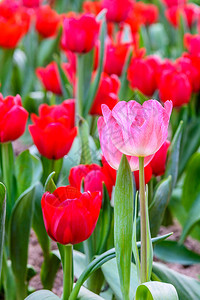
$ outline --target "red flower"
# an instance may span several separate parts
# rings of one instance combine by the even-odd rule
[[[120,22],[125,21],[126,17],[127,19],[128,14],[132,7],[132,1],[128,0],[122,0],[124,1],[118,0],[103,0],[102,4],[102,8],[103,8],[107,9],[107,13],[106,16],[108,21],[113,22]]]
[[[16,140],[18,138],[24,133],[28,116],[28,112],[22,107],[21,98],[18,94],[16,97],[10,96],[9,96],[4,99],[2,94],[0,94],[0,143],[3,143]]]
[[[80,53],[86,53],[90,51],[94,46],[98,38],[99,30],[99,24],[93,16],[93,15],[88,14],[84,14],[84,15],[77,17],[65,18],[63,24],[63,28],[62,45],[64,49],[69,50],[73,52]]]
[[[130,84],[133,89],[137,88],[138,89],[143,93],[148,96],[152,96],[155,91],[157,87],[157,83],[156,78],[157,73],[156,72],[160,64],[160,60],[157,57],[151,56],[144,58],[138,58],[136,57],[132,58],[132,60],[128,70],[128,79],[130,82]]]
[[[51,9],[52,8],[48,5],[44,5],[46,6],[41,6],[36,12],[36,29],[40,35],[41,35],[45,38],[47,38],[56,35],[57,31],[60,21],[60,17],[55,10]]]
[[[191,26],[198,20],[199,16],[200,10],[198,6],[194,4],[186,4],[188,5],[180,6],[173,6],[166,10],[166,16],[168,20],[173,26],[177,27],[179,26],[180,16],[182,15],[185,19],[189,27],[193,27]]]
[[[199,34],[193,35],[188,33],[184,35],[184,44],[187,49],[191,55],[196,56],[200,56],[200,34],[198,35]]]
[[[34,124],[29,126],[29,130],[35,144],[39,152],[45,157],[49,159],[59,159],[63,157],[68,153],[77,134],[77,129],[74,125],[75,121],[75,104],[74,100],[65,100],[61,105],[57,105],[49,106],[46,104],[42,104],[39,108],[39,117],[34,114],[31,115],[31,119]]]
[[[105,73],[102,73],[99,88],[98,90],[92,106],[90,112],[91,115],[102,115],[101,109],[101,105],[104,104],[109,105],[107,106],[111,109],[115,106],[118,101],[118,97],[117,94],[120,86],[120,82],[117,76],[113,74],[114,75],[109,76]]]
[[[145,184],[146,184],[151,180],[152,176],[152,172],[151,163],[149,164],[145,167],[144,166],[144,170]],[[134,173],[134,175],[136,187],[137,190],[139,190],[139,170],[135,171],[134,171],[133,175]]]
[[[42,209],[45,227],[49,236],[55,241],[59,243],[64,245],[71,244],[77,244],[89,238],[93,231],[96,225],[99,216],[101,205],[101,198],[98,192],[92,193],[88,192],[80,193],[76,188],[69,186],[57,188],[53,193],[46,192],[43,196],[41,202]]]
[[[83,11],[86,13],[90,13],[96,15],[94,16],[98,15],[101,10],[102,10],[102,6],[101,2],[97,1],[84,1],[83,6]]]
[[[40,6],[40,4],[41,0],[22,0],[23,7],[24,6],[28,8],[36,8]]]
[[[50,64],[45,67],[38,67],[36,70],[36,74],[39,79],[42,83],[46,90],[47,90],[59,95],[62,95],[62,92],[60,78],[58,68],[56,63],[55,62],[51,62]],[[69,80],[73,83],[73,72],[70,67],[70,64],[68,63],[63,63],[62,66],[65,73]]]
[[[119,76],[121,76],[121,75],[124,65],[127,55],[129,48],[131,44],[129,43],[119,43],[115,44],[111,42],[110,42],[108,43],[107,43],[105,55],[105,60],[104,71],[108,74],[110,75],[115,74]]]
[[[168,149],[170,145],[170,141],[166,140],[166,141],[161,147],[155,154],[153,158],[150,163],[152,170],[153,174],[156,176],[162,176],[164,174],[166,165],[167,153]]]
[[[177,6],[181,6],[187,3],[187,0],[163,0],[163,1],[168,7]]]
[[[144,6],[143,9],[142,13],[144,21],[144,24],[147,25],[147,26],[157,22],[159,14],[159,11],[157,6],[152,4],[147,4],[143,3]]]
[[[159,93],[161,101],[165,102],[169,99],[171,99],[174,107],[178,107],[188,103],[190,101],[192,90],[191,84],[186,74],[183,73],[176,70],[172,71],[164,71],[161,76],[159,82]]]
[[[0,46],[4,48],[15,48],[21,39],[27,32],[29,28],[30,22],[30,18],[29,14],[25,12],[23,8],[18,7],[11,2],[7,1],[3,1],[5,2],[0,3],[0,33],[1,31],[0,38]]]
[[[104,182],[108,191],[110,198],[111,198],[112,193],[112,189],[115,184],[116,178],[116,170],[112,169],[104,159],[103,162],[103,167],[101,167],[95,164],[87,165],[81,165],[74,167],[70,170],[69,178],[69,182],[71,186],[73,186],[79,190],[81,190],[81,185],[84,181],[84,191],[86,192],[90,191],[91,192],[100,192],[101,196],[102,195],[103,189],[102,183]]]

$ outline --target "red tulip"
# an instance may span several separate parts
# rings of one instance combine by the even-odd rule
[[[120,86],[120,82],[117,76],[115,75],[108,76],[106,73],[102,73],[99,88],[98,90],[92,106],[90,112],[91,115],[102,115],[101,109],[101,105],[104,104],[108,105],[109,108],[112,109],[118,101],[118,97],[117,94]]]
[[[121,75],[124,65],[128,52],[129,48],[131,44],[129,43],[119,43],[115,44],[110,41],[111,42],[107,43],[105,54],[105,61],[104,70],[106,73],[110,75],[115,74],[118,76],[122,76]]]
[[[24,6],[28,8],[36,8],[40,6],[40,4],[41,0],[22,0],[23,7]]]
[[[62,45],[64,49],[69,50],[73,52],[80,53],[86,53],[90,51],[94,46],[98,38],[99,30],[99,24],[96,20],[93,15],[88,14],[84,14],[84,15],[74,18],[76,17],[66,18],[64,19],[63,28]]]
[[[91,192],[80,193],[76,188],[69,186],[57,188],[53,193],[46,192],[43,196],[41,202],[42,209],[45,227],[48,234],[53,240],[59,243],[64,245],[71,244],[77,244],[89,238],[93,231],[96,225],[99,216],[101,205],[101,198],[98,192],[90,193]]]
[[[133,57],[132,60],[128,70],[128,79],[130,82],[130,84],[133,89],[137,88],[138,89],[143,93],[148,96],[152,96],[155,91],[157,87],[156,75],[156,71],[159,66],[160,62],[158,58],[156,57],[151,57],[141,58]]]
[[[178,107],[188,103],[190,101],[192,90],[191,84],[187,75],[181,72],[174,70],[173,72],[171,71],[164,71],[160,78],[159,85],[159,93],[161,101],[165,102],[169,99],[171,99],[174,107]]]
[[[185,33],[184,40],[184,44],[187,49],[191,55],[196,56],[200,56],[200,34],[198,35],[199,34],[194,35],[187,33],[186,35]]]
[[[153,158],[150,163],[152,170],[153,174],[156,176],[162,176],[164,174],[166,165],[167,153],[168,149],[170,145],[170,141],[166,140],[164,144],[161,147],[155,154]]]
[[[45,67],[38,67],[36,70],[36,74],[38,78],[39,78],[46,90],[47,90],[59,95],[62,95],[61,83],[58,69],[57,65],[55,62],[51,62],[50,64]],[[63,63],[62,66],[65,73],[71,83],[73,83],[73,77],[72,79],[73,73],[73,72],[70,67],[70,64],[66,63]]]
[[[159,13],[158,7],[156,5],[152,4],[147,4],[143,3],[144,5],[142,13],[144,21],[144,24],[148,26],[149,25],[156,23],[158,19]]]
[[[0,35],[0,47],[7,48],[15,48],[20,41],[22,37],[26,34],[29,28],[30,22],[30,17],[29,15],[24,9],[17,6],[11,2],[9,1],[5,1],[0,3],[0,30],[1,34]]]
[[[187,3],[187,0],[163,0],[163,1],[168,7],[177,6],[181,6]]]
[[[151,163],[149,164],[148,165],[144,167],[144,171],[145,183],[146,184],[151,180],[152,176],[152,170]],[[135,181],[136,189],[139,190],[139,170],[133,172]]]
[[[40,35],[46,38],[56,35],[60,21],[60,17],[55,10],[51,9],[52,8],[48,5],[44,5],[46,6],[41,6],[36,12],[36,29]]]
[[[0,94],[0,143],[3,143],[16,140],[18,138],[24,133],[28,116],[28,112],[22,107],[21,98],[19,95],[15,96],[16,97],[10,96],[9,96],[4,99],[2,94]]]
[[[86,13],[90,13],[95,15],[95,16],[99,14],[99,13],[102,9],[102,3],[98,1],[84,1],[83,6],[83,11]]]
[[[127,19],[128,14],[132,7],[132,1],[130,0],[122,0],[124,1],[118,0],[103,0],[102,4],[102,8],[103,8],[107,9],[107,13],[106,16],[108,21],[113,22],[120,22],[125,21],[126,17]]]
[[[90,164],[92,165],[81,165],[74,167],[70,170],[69,178],[69,182],[71,186],[73,186],[79,190],[81,190],[81,186],[84,181],[84,191],[86,192],[90,191],[91,192],[98,192],[102,195],[103,190],[103,186],[102,183],[104,182],[108,191],[110,198],[112,193],[112,189],[115,184],[115,180],[111,179],[110,176],[111,172],[110,171],[107,167],[101,167],[95,164]]]
[[[173,6],[166,10],[166,16],[168,20],[173,26],[177,27],[179,26],[180,16],[182,16],[184,17],[186,21],[188,26],[191,28],[194,23],[198,20],[200,11],[199,7],[194,4],[191,3],[180,7],[178,6]]]
[[[61,105],[57,105],[49,106],[46,104],[42,104],[39,108],[39,117],[34,114],[31,115],[31,119],[34,124],[29,126],[29,130],[35,144],[40,154],[49,159],[59,159],[63,157],[68,153],[77,134],[77,129],[74,125],[75,121],[75,100],[65,100]]]

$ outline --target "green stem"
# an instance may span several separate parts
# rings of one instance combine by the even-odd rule
[[[144,157],[139,157],[139,183],[140,207],[140,212],[141,240],[141,279],[140,277],[141,283],[147,282],[148,277],[147,270],[147,236],[146,221],[147,219],[146,210],[145,187],[144,168]]]
[[[63,162],[63,158],[56,160],[52,159],[47,159],[46,157],[42,156],[41,159],[43,167],[43,173],[41,181],[43,185],[44,185],[50,173],[53,173],[51,172],[55,171],[54,182],[57,183],[61,169],[62,169]]]
[[[64,275],[63,282],[63,296],[62,300],[68,300],[70,295],[72,291],[73,285],[73,247],[72,245],[68,245],[64,247],[64,266],[63,271]]]
[[[78,116],[82,116],[83,105],[84,97],[83,89],[84,85],[84,75],[83,64],[84,62],[83,55],[79,54],[77,56],[77,83],[76,98],[77,102],[76,105],[76,113]]]

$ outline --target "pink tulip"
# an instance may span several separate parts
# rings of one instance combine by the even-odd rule
[[[113,168],[118,169],[122,155],[122,154],[126,154],[130,164],[131,170],[134,171],[139,169],[139,156],[144,157],[144,164],[145,166],[150,162],[154,155],[160,148],[167,138],[169,120],[172,109],[172,101],[165,101],[164,108],[157,100],[150,100],[145,102],[142,106],[137,102],[133,100],[128,102],[122,101],[115,105],[112,111],[106,105],[102,105],[102,109],[103,117],[100,117],[98,121],[98,128],[102,152],[107,161]]]

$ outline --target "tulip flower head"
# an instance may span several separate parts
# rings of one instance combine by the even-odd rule
[[[31,118],[34,124],[29,126],[29,130],[35,144],[40,154],[49,159],[59,159],[63,157],[68,153],[77,134],[77,129],[74,125],[75,113],[75,102],[73,99],[64,101],[61,105],[57,105],[49,106],[45,104],[42,104],[39,109],[39,117],[32,113]]]
[[[162,176],[164,174],[166,165],[167,153],[168,149],[170,145],[170,141],[166,140],[159,150],[156,152],[151,162],[150,163],[152,169],[152,173],[156,176]]]
[[[16,97],[10,96],[9,96],[4,99],[2,94],[0,94],[0,143],[3,143],[13,141],[20,137],[24,132],[25,130],[28,117],[28,112],[22,107],[21,98],[19,95],[15,96]]]
[[[45,227],[48,234],[53,240],[61,244],[65,245],[72,244],[72,245],[80,243],[89,238],[93,231],[96,225],[100,211],[101,205],[101,195],[97,192],[92,193],[88,192],[82,193],[77,189],[70,186],[57,188],[53,193],[46,192],[43,196],[41,202],[42,209]]]
[[[132,7],[133,3],[131,0],[126,0],[120,1],[122,0],[103,0],[102,4],[102,8],[103,8],[107,9],[107,13],[106,16],[108,21],[113,22],[120,22],[125,21]]]
[[[172,101],[166,101],[163,107],[157,100],[151,100],[145,101],[143,105],[133,100],[128,102],[122,101],[116,104],[114,108],[111,111],[106,105],[102,105],[102,109],[103,117],[100,117],[98,121],[98,128],[102,152],[107,161],[114,169],[118,169],[122,155],[122,154],[126,154],[132,171],[139,170],[139,157],[144,157],[144,165],[146,166],[152,159],[154,155],[160,148],[167,138],[169,121],[172,109]]]

